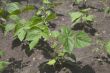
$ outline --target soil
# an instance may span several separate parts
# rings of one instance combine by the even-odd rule
[[[110,25],[110,15],[108,14],[104,15],[104,12],[97,11],[100,9],[104,7],[102,3],[99,2],[99,0],[87,0],[87,6],[93,7],[90,12],[92,14],[95,16],[95,21],[93,24],[92,28],[89,30],[85,30],[90,36],[93,40],[93,43],[88,47],[80,49],[76,49],[73,51],[76,57],[77,62],[69,65],[65,63],[63,66],[58,65],[57,67],[52,67],[45,65],[45,62],[52,58],[51,57],[51,56],[53,53],[49,48],[49,47],[48,43],[41,41],[42,45],[45,45],[43,46],[37,47],[37,48],[30,52],[28,51],[30,50],[26,50],[27,46],[18,40],[13,38],[12,33],[9,33],[5,38],[2,31],[0,29],[0,49],[4,50],[6,53],[6,55],[0,58],[0,60],[8,61],[11,63],[6,69],[3,73],[110,73],[110,56],[108,56],[106,52],[103,47],[102,47],[95,42],[97,42],[96,39],[109,40],[110,40],[110,29],[109,31]],[[55,24],[55,29],[60,29],[59,27],[63,25],[66,25],[71,27],[71,23],[72,25],[70,18],[68,14],[70,11],[74,11],[78,9],[78,5],[73,5],[73,0],[55,0],[55,2],[57,2],[62,3],[62,4],[55,7],[54,10],[55,12],[59,14],[59,18],[54,21],[51,23]],[[30,13],[25,13],[21,16],[23,16],[23,18],[28,18],[34,14],[31,12],[32,13],[28,12]],[[38,0],[30,0],[29,4],[34,4],[38,5],[38,3],[42,3]],[[26,2],[25,0],[20,0],[20,1],[23,5],[27,3]],[[49,49],[52,53],[51,55],[47,53],[47,52]],[[108,1],[108,5],[110,6],[110,1]],[[11,0],[14,1],[16,0]]]

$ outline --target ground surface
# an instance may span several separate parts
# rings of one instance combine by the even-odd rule
[[[93,24],[94,31],[96,28],[96,34],[99,34],[97,35],[93,35],[95,36],[89,35],[93,38],[93,42],[91,46],[81,49],[74,49],[76,50],[72,52],[74,52],[78,63],[71,67],[66,67],[65,67],[58,71],[55,71],[55,69],[51,69],[50,67],[45,67],[47,68],[42,67],[42,64],[48,60],[49,58],[50,60],[50,55],[48,55],[46,51],[44,51],[41,47],[36,49],[35,49],[33,53],[27,54],[28,51],[25,50],[26,46],[22,47],[22,45],[18,40],[14,40],[13,36],[12,38],[12,33],[9,33],[8,36],[4,37],[2,31],[0,31],[0,49],[4,50],[6,53],[7,54],[0,59],[1,60],[6,60],[11,62],[11,63],[8,67],[3,73],[110,73],[110,59],[107,55],[103,48],[97,45],[96,44],[96,39],[110,40],[110,16],[108,15],[107,14],[105,18],[104,15],[104,13],[96,10],[99,9],[104,6],[97,0],[88,0],[87,4],[96,8],[98,8],[96,9],[92,9],[91,12],[94,16],[95,14],[95,21]],[[77,6],[73,6],[72,0],[56,0],[56,2],[58,2],[62,3],[62,4],[58,6],[54,9],[58,14],[62,14],[64,16],[59,16],[59,18],[52,23],[55,23],[56,25],[56,29],[59,29],[60,24],[61,25],[65,25],[69,26],[72,24],[69,16],[68,15],[69,12],[77,9]],[[24,18],[28,16],[28,17],[32,15],[32,13],[27,13],[29,14],[24,14],[23,17]],[[90,29],[88,32],[88,34],[92,33]],[[37,1],[35,2],[32,0],[33,1],[29,3],[37,3]],[[110,1],[108,3],[110,6]],[[69,69],[71,68],[71,72]],[[24,1],[23,1],[24,3],[26,2]],[[44,43],[43,45],[45,45]],[[48,47],[47,45],[46,47]],[[100,51],[97,51],[98,50]]]

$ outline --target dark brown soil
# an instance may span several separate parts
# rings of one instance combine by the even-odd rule
[[[39,47],[36,49],[30,52],[27,49],[26,51],[27,45],[22,44],[19,40],[16,39],[15,41],[13,37],[12,38],[12,33],[10,33],[5,37],[4,37],[2,32],[0,29],[0,49],[4,50],[6,53],[6,55],[1,58],[0,59],[1,60],[3,60],[11,62],[11,63],[6,69],[3,73],[110,73],[110,58],[105,51],[104,48],[99,45],[96,44],[96,39],[109,40],[110,40],[110,15],[106,15],[104,18],[104,12],[101,12],[97,10],[100,9],[104,7],[103,4],[100,3],[99,0],[88,0],[87,3],[88,6],[93,7],[95,8],[91,9],[90,13],[94,15],[95,17],[95,22],[93,23],[92,30],[85,30],[93,39],[93,43],[88,47],[80,49],[76,49],[72,52],[74,52],[76,57],[77,63],[75,63],[71,65],[66,64],[66,63],[62,66],[54,67],[50,67],[45,65],[45,62],[49,60],[50,59],[52,54],[51,55],[47,53],[47,48],[49,48],[49,45],[45,42],[41,41],[41,43],[43,42],[45,46],[41,47]],[[72,23],[71,22],[70,18],[68,14],[70,11],[74,11],[78,9],[78,7],[77,5],[73,6],[73,4],[72,0],[55,0],[55,2],[59,2],[63,4],[56,6],[56,8],[54,10],[59,14],[63,16],[58,16],[60,17],[56,20],[51,23],[57,24],[55,29],[60,29],[59,26],[64,25],[71,26]],[[27,18],[31,16],[33,14],[31,13],[26,13],[28,14],[23,14],[23,18]],[[38,0],[36,1],[34,3],[34,0],[30,0],[32,1],[28,3],[34,4],[38,1],[41,2]],[[26,3],[25,0],[24,1],[20,0],[23,2],[21,3]],[[110,7],[110,0],[108,3]],[[92,34],[98,34],[93,36],[93,35],[90,34]],[[50,51],[52,52],[51,49]]]

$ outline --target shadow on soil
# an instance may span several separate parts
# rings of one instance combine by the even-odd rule
[[[23,63],[22,60],[15,60],[15,58],[10,58],[9,61],[10,63],[6,69],[7,70],[5,70],[1,73],[15,73],[17,69],[18,70],[22,70],[24,67],[28,66],[28,63],[30,62]]]
[[[23,44],[22,46],[22,50],[25,50],[25,52],[28,57],[32,55],[32,53],[33,55],[36,49],[41,50],[42,50],[42,54],[43,54],[45,58],[49,59],[53,57],[55,54],[54,50],[50,47],[49,43],[45,41],[42,39],[41,39],[35,48],[32,50],[29,49],[29,45],[27,44]]]
[[[95,73],[95,72],[92,68],[91,66],[87,65],[86,65],[82,67],[80,67],[77,63],[69,62],[65,62],[62,64],[57,64],[54,66],[50,66],[45,63],[47,62],[43,63],[39,66],[40,73]]]
[[[83,30],[87,33],[88,33],[93,36],[94,36],[97,31],[95,28],[93,28],[92,24],[89,24],[89,25],[85,23],[79,23],[73,26],[75,27],[71,29],[76,30]]]

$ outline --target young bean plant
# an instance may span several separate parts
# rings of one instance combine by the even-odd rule
[[[62,27],[60,31],[52,31],[51,36],[53,36],[53,40],[54,39],[58,40],[56,42],[52,40],[53,41],[52,46],[56,51],[57,55],[56,57],[55,57],[46,64],[53,65],[57,63],[61,63],[65,61],[70,60],[71,62],[75,62],[76,60],[75,61],[75,57],[73,53],[73,52],[75,48],[83,48],[90,45],[91,41],[91,37],[90,39],[89,37],[85,32],[81,31],[78,32],[76,31],[71,30],[69,27],[63,26],[65,27]]]
[[[84,24],[82,23],[89,24],[90,25],[94,20],[94,16],[90,14],[89,15],[89,10],[91,9],[85,9],[78,11],[69,13],[69,14],[71,18],[72,23],[73,21],[72,27],[75,25],[79,24],[77,23],[81,23]]]
[[[28,20],[20,18],[17,13],[16,15],[15,12],[18,11],[21,13],[22,13],[22,11],[30,10],[30,9],[32,10],[36,8],[33,6],[26,6],[25,8],[21,8],[20,10],[18,3],[9,3],[7,7],[8,7],[7,10],[9,14],[8,19],[9,19],[13,22],[9,23],[7,23],[5,27],[5,33],[6,35],[9,31],[14,30],[14,37],[19,39],[21,41],[25,41],[29,42],[29,46],[31,51],[37,44],[41,38],[44,38],[44,40],[48,40],[50,33],[50,31],[48,27],[48,25],[49,27],[48,22],[56,18],[56,13],[52,12],[52,10],[50,10],[50,7],[51,3],[47,0],[43,0],[43,4],[47,6],[48,7],[42,6],[39,8],[38,9],[35,13],[35,15],[34,15],[29,19]]]

